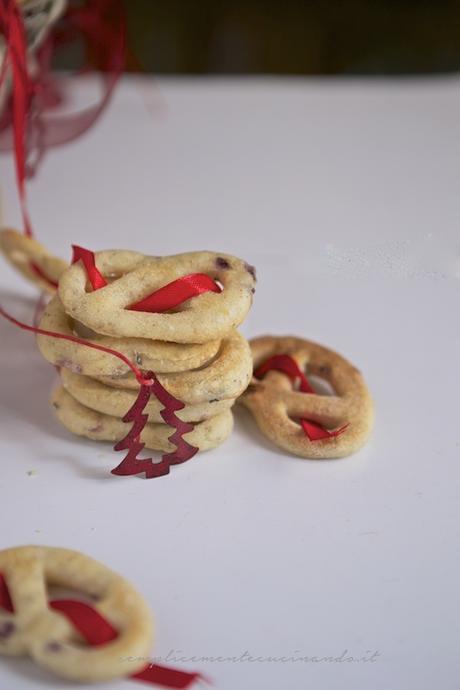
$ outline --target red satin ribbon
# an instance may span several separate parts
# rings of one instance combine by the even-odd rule
[[[54,600],[49,603],[50,608],[63,614],[74,626],[90,646],[99,646],[109,643],[118,637],[118,631],[94,608],[86,603],[75,600],[66,600]],[[205,679],[201,674],[186,672],[154,664],[148,664],[145,668],[129,677],[133,679],[140,680],[155,685],[160,685],[170,688],[185,689],[190,687],[194,682]],[[14,608],[5,579],[0,572],[0,607],[14,614]]]
[[[271,356],[255,370],[254,375],[257,378],[262,378],[267,373],[272,370],[276,370],[281,372],[288,376],[294,385],[298,381],[300,382],[299,389],[301,392],[315,394],[315,392],[304,373],[293,358],[285,354]]]
[[[316,393],[304,373],[293,358],[286,354],[282,354],[273,356],[261,364],[254,372],[254,376],[260,379],[268,372],[274,370],[279,371],[287,375],[294,384],[298,381],[300,381],[299,391],[305,393],[312,394]],[[345,431],[349,425],[347,424],[340,428],[332,431],[329,430],[319,423],[308,419],[300,419],[301,426],[310,441],[314,442],[331,438],[336,437]]]
[[[106,286],[107,282],[95,265],[95,253],[76,245],[72,245],[73,253],[72,260],[72,264],[80,260],[81,260],[85,268],[89,280],[92,286],[93,290],[97,290]]]
[[[205,274],[199,273],[195,273],[186,275],[164,286],[140,301],[128,307],[129,310],[157,313],[167,311],[176,307],[189,299],[210,291],[218,293],[222,291],[214,280]]]

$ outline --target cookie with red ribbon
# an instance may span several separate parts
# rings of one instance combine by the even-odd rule
[[[0,654],[14,656],[30,656],[39,665],[66,679],[83,682],[108,681],[138,672],[145,667],[153,639],[153,625],[149,609],[143,598],[130,583],[104,565],[85,555],[68,549],[37,546],[27,546],[0,551]],[[66,600],[48,602],[48,589],[53,586],[79,592],[89,602]],[[111,631],[104,644],[96,643],[98,636],[106,634],[107,628]],[[84,637],[94,640],[94,646],[84,645]],[[78,628],[71,624],[72,618],[78,623]]]
[[[215,340],[200,344],[181,344],[141,338],[119,338],[100,335],[84,327],[65,312],[58,295],[55,295],[46,308],[40,321],[40,328],[65,336],[78,335],[87,341],[122,353],[139,367],[159,373],[180,372],[199,368],[209,362],[218,353],[221,341]],[[89,348],[83,344],[63,338],[53,338],[37,335],[37,344],[44,358],[55,366],[67,368],[73,372],[87,376],[105,376],[119,378],[131,371],[125,363],[106,352]]]
[[[52,397],[52,404],[59,420],[68,430],[77,435],[98,441],[118,442],[124,439],[127,433],[127,426],[120,418],[110,415],[101,413],[84,406],[68,393],[64,388],[60,387],[54,393]],[[212,449],[223,443],[230,434],[233,427],[233,416],[231,411],[227,409],[194,425],[191,430],[183,435],[183,439],[191,446],[202,451]],[[137,437],[147,448],[172,453],[176,448],[170,439],[174,430],[166,423],[147,423]]]
[[[99,334],[127,338],[142,338],[181,343],[201,343],[225,337],[244,320],[252,303],[256,280],[254,268],[236,257],[207,251],[193,252],[166,257],[152,257],[124,250],[96,252],[95,262],[90,271],[84,261],[76,261],[61,277],[59,283],[59,295],[66,313]],[[88,278],[92,281],[93,290],[88,285]]]
[[[59,279],[63,272],[68,267],[68,263],[53,255],[37,241],[12,229],[2,229],[0,233],[0,250],[11,265],[19,271],[22,275],[35,284],[42,290],[52,294],[56,291]]]
[[[254,365],[254,374],[251,384],[238,401],[252,412],[261,431],[276,445],[291,453],[305,458],[322,459],[348,456],[363,446],[369,438],[373,425],[374,414],[372,398],[362,375],[358,369],[339,354],[321,345],[296,337],[263,336],[250,341]],[[309,380],[309,376],[325,381],[333,393],[315,388]]]

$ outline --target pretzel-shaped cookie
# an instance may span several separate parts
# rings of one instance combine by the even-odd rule
[[[29,655],[40,665],[67,679],[85,682],[104,681],[126,676],[141,669],[150,650],[153,636],[152,620],[146,603],[139,593],[124,579],[102,564],[85,555],[68,549],[37,546],[27,546],[0,551],[0,572],[5,579],[15,612],[6,612],[0,609],[0,655]],[[51,585],[80,591],[94,600],[91,606],[113,625],[119,633],[116,639],[99,647],[88,648],[82,645],[81,637],[69,622],[66,617],[49,607],[47,588]],[[131,662],[128,668],[125,660],[128,656]]]
[[[75,374],[69,370],[63,368],[60,373],[62,385],[69,394],[84,406],[101,413],[119,418],[123,418],[136,401],[136,391],[109,387],[92,378]],[[187,405],[176,413],[183,422],[199,422],[210,418],[230,409],[235,402],[235,398],[221,400],[214,400],[214,402],[204,402],[191,405]],[[152,396],[147,404],[144,411],[148,416],[148,421],[152,423],[165,423],[160,412],[165,408],[156,397]]]
[[[126,435],[129,428],[122,420],[114,416],[100,413],[84,406],[61,387],[54,392],[51,401],[58,418],[65,427],[74,434],[98,441],[106,441],[117,442],[122,440]],[[218,446],[230,435],[233,427],[233,415],[229,409],[194,425],[194,429],[183,436],[185,441],[201,451],[209,450]],[[174,452],[175,446],[168,440],[174,430],[167,424],[147,423],[139,436],[146,448],[167,452]]]
[[[244,320],[251,305],[255,286],[255,273],[253,268],[237,258],[206,251],[194,252],[159,258],[145,256],[135,252],[116,250],[96,253],[96,265],[101,274],[107,279],[116,278],[110,284],[98,290],[87,292],[87,274],[80,261],[74,264],[60,277],[59,294],[65,311],[78,321],[100,334],[114,336],[144,338],[182,343],[202,343],[224,337]],[[203,273],[220,282],[223,287],[222,293],[208,292],[183,303],[172,312],[153,313],[129,309],[146,297],[173,281],[193,273]]]
[[[52,255],[37,241],[14,230],[6,229],[0,231],[0,248],[8,262],[20,272],[26,278],[37,285],[40,289],[52,294],[56,291],[59,279],[63,272],[69,266],[66,262]]]
[[[88,335],[70,316],[66,314],[58,295],[55,295],[47,306],[40,321],[40,328],[65,335],[74,335],[76,331],[80,337],[85,337],[88,341],[122,353],[131,361],[146,370],[152,370],[158,373],[184,371],[197,368],[209,362],[218,352],[221,341],[216,340],[201,344],[182,344],[136,338],[114,338],[93,333]],[[37,335],[37,343],[43,356],[54,365],[67,368],[74,372],[90,376],[122,376],[131,370],[120,360],[107,353],[87,347],[76,342]]]
[[[158,379],[168,392],[186,404],[191,405],[219,400],[238,398],[247,387],[252,377],[252,361],[251,352],[247,341],[238,331],[234,331],[222,340],[220,349],[215,358],[203,366],[190,371],[158,375]],[[130,374],[120,377],[94,377],[103,384],[115,388],[138,389],[138,383],[134,375]]]
[[[306,393],[294,390],[289,377],[279,371],[270,371],[260,380],[254,378],[251,384],[239,401],[251,410],[262,432],[276,445],[301,457],[318,459],[344,457],[356,451],[367,441],[373,426],[373,405],[371,397],[361,373],[350,363],[340,355],[318,344],[295,337],[279,337],[263,336],[250,341],[255,370],[274,355],[289,355],[297,364],[301,370],[324,379],[334,388],[334,395],[325,395]],[[346,426],[340,434],[315,441],[310,441],[299,422],[303,419],[311,420],[329,429]]]

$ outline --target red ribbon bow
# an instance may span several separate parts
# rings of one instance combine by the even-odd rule
[[[90,646],[99,646],[109,643],[118,637],[118,632],[107,619],[102,616],[95,608],[86,603],[75,600],[66,599],[50,601],[50,608],[63,614],[74,626]],[[182,689],[188,688],[195,682],[199,680],[207,680],[199,673],[191,673],[150,663],[143,669],[129,677],[155,685],[161,685],[169,688]],[[0,572],[0,608],[14,614],[14,606],[4,577]]]
[[[254,376],[260,379],[268,372],[274,370],[279,371],[287,375],[294,384],[298,381],[300,382],[299,388],[300,392],[311,394],[317,394],[311,385],[306,376],[292,357],[286,354],[272,356],[260,365],[254,372]],[[333,431],[327,429],[319,423],[314,421],[302,418],[300,421],[302,427],[309,440],[313,442],[336,437],[345,431],[349,424]]]

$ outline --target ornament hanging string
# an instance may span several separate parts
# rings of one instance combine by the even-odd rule
[[[308,379],[295,360],[287,354],[273,355],[254,370],[254,376],[259,379],[263,378],[269,371],[278,371],[288,376],[294,385],[299,381],[299,392],[317,395]],[[329,439],[338,436],[344,432],[349,425],[349,423],[333,431],[329,430],[319,423],[312,420],[304,419],[300,419],[301,426],[305,434],[311,442]]]
[[[49,602],[50,608],[64,615],[74,626],[89,646],[96,647],[109,643],[118,638],[118,631],[96,608],[82,601],[67,599],[53,600]],[[186,672],[172,668],[149,663],[140,671],[128,677],[129,678],[146,682],[152,685],[161,685],[168,688],[186,689],[199,680],[209,682],[202,674]],[[0,572],[0,607],[10,613],[14,614],[14,607],[5,578]]]

